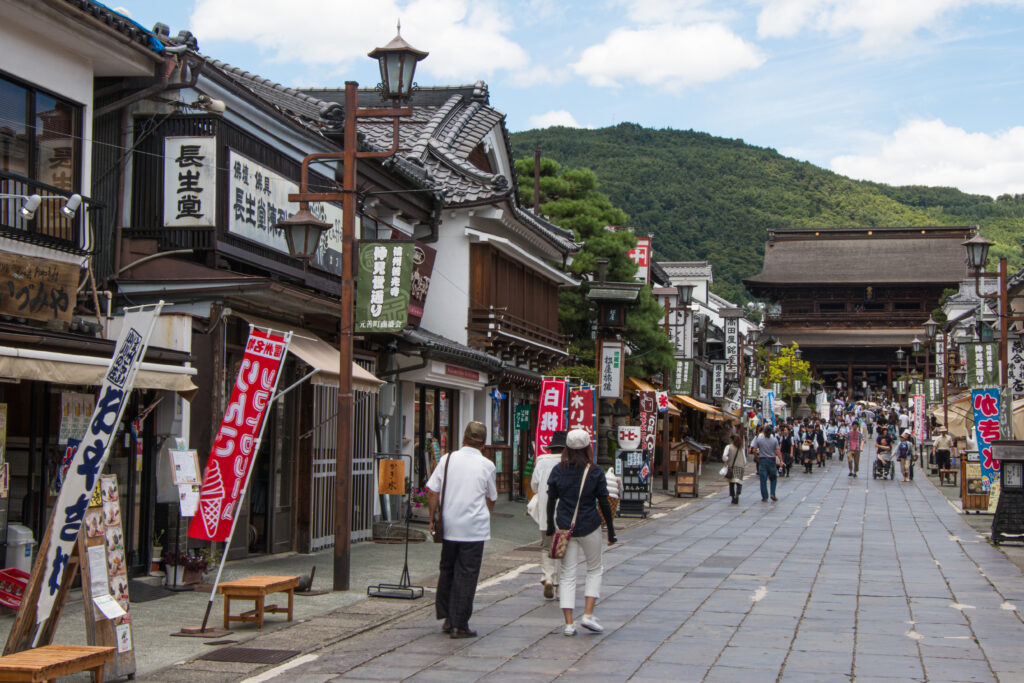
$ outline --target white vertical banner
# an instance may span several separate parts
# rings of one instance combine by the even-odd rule
[[[945,346],[944,340],[936,340],[935,345],[935,366],[936,376],[939,378],[945,378],[945,365],[946,361]]]
[[[723,398],[725,394],[725,383],[726,365],[724,362],[716,361],[713,364],[712,398]]]
[[[725,332],[725,346],[726,372],[731,375],[738,374],[739,368],[739,345],[738,332],[739,322],[737,318],[727,318],[724,320]]]
[[[216,215],[216,174],[217,170],[215,136],[200,137],[167,137],[164,141],[164,225],[168,227],[211,227],[215,225]]]
[[[1024,394],[1024,341],[1019,337],[1014,337],[1009,341],[1008,348],[1008,385],[1011,390],[1014,397],[1018,397]]]
[[[156,320],[163,305],[161,301],[154,306],[126,309],[125,319],[83,440],[72,458],[53,509],[46,558],[37,558],[37,562],[44,561],[43,578],[36,607],[36,624],[49,620],[74,545],[77,541],[91,497],[108,456],[111,443],[119,425]]]

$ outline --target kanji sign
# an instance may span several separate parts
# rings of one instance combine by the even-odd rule
[[[288,202],[288,195],[298,193],[298,185],[277,173],[230,149],[228,161],[228,201],[227,221],[228,232],[284,254],[290,253],[284,231],[275,227],[277,223],[293,215],[298,209],[298,203]],[[342,208],[333,204],[311,202],[308,209],[320,219],[334,226],[321,236],[316,253],[311,262],[313,266],[335,274],[341,274],[342,230]]]
[[[989,492],[993,483],[997,481],[997,474],[1000,467],[1000,461],[992,458],[992,442],[1000,439],[1000,394],[997,388],[973,389],[971,393],[974,421],[974,425],[981,467],[983,492]]]
[[[216,175],[217,171],[216,138],[212,136],[196,137],[175,137],[164,138],[164,225],[168,227],[213,227],[216,223]]]
[[[927,404],[936,404],[942,402],[943,396],[943,380],[939,378],[927,378],[925,381],[925,392]]]
[[[664,391],[657,391],[657,408],[659,413],[663,413],[668,412],[670,404],[668,394],[668,392]]]
[[[380,459],[379,464],[378,495],[404,495],[405,491],[404,459]]]
[[[693,359],[675,358],[675,368],[672,377],[672,391],[679,394],[692,395],[693,391]]]
[[[737,318],[727,318],[724,320],[725,332],[725,345],[726,373],[733,375],[737,374],[739,369],[739,349],[738,328],[739,322]]]
[[[624,372],[623,343],[618,341],[601,341],[600,346],[599,389],[599,398],[621,398]]]
[[[515,431],[528,430],[530,426],[530,404],[517,404],[514,409],[513,418],[513,427]]]
[[[1024,395],[1024,341],[1019,337],[1014,337],[1009,341],[1008,348],[1008,384],[1012,391],[1015,397]]]
[[[726,364],[722,362],[713,362],[712,398],[722,398],[725,394],[725,384]]]
[[[637,265],[637,270],[635,276],[635,280],[645,283],[649,283],[651,244],[651,239],[648,237],[636,237],[637,245],[627,253],[628,257]]]
[[[594,430],[594,390],[591,386],[571,390],[569,396],[569,404],[567,429],[584,429],[590,434],[592,445],[597,445]]]
[[[0,254],[0,314],[15,317],[47,322],[54,321],[70,323],[76,300],[76,292],[81,269],[78,265],[60,262],[34,256],[28,257],[6,252]]]
[[[919,445],[924,442],[926,431],[926,409],[925,398],[923,394],[918,393],[914,395],[913,410],[913,416],[914,438]]]
[[[755,376],[746,376],[744,379],[744,392],[747,397],[756,397],[759,395],[760,385],[759,379]]]
[[[967,371],[968,386],[972,388],[992,387],[999,383],[998,370],[998,359],[996,345],[992,343],[970,343],[965,345],[966,349]]]
[[[236,513],[236,507],[244,493],[255,456],[259,448],[263,422],[270,402],[276,390],[281,368],[291,339],[291,333],[282,336],[254,329],[250,333],[229,402],[208,459],[200,491],[199,514],[192,519],[187,536],[203,540],[226,541],[231,534]]]
[[[563,379],[554,379],[544,378],[541,383],[535,439],[534,455],[537,456],[551,453],[548,448],[554,432],[565,429],[567,389],[567,382]]]
[[[410,301],[410,286],[413,267],[414,244],[397,241],[369,242],[362,241],[358,248],[358,279],[356,296],[355,331],[366,333],[400,333],[407,324]]]
[[[43,562],[44,580],[36,607],[36,623],[41,623],[51,616],[57,593],[62,583],[73,545],[77,542],[91,495],[99,480],[99,476],[108,456],[111,443],[117,431],[155,322],[163,305],[162,302],[154,307],[134,310],[127,312],[109,367],[99,391],[98,398],[81,445],[73,454],[53,508],[53,522],[50,527],[46,556],[37,558],[37,562]]]

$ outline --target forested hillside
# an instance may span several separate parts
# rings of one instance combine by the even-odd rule
[[[715,292],[739,302],[748,298],[740,279],[759,272],[767,229],[791,227],[887,226],[980,224],[984,235],[997,244],[992,254],[1010,256],[1012,271],[1022,264],[1020,244],[1024,236],[1024,196],[993,198],[967,194],[951,188],[901,187],[852,180],[816,166],[780,155],[776,151],[698,132],[666,129],[657,130],[626,123],[596,130],[557,128],[519,132],[511,136],[516,158],[531,156],[538,145],[544,156],[571,167],[588,167],[597,173],[600,190],[608,194],[615,205],[625,211],[638,234],[654,233],[655,258],[662,260],[708,259],[714,263]],[[530,205],[529,188],[522,199]]]

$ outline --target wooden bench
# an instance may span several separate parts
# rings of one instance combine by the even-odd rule
[[[0,681],[15,681],[32,682],[55,681],[58,677],[91,670],[95,683],[102,683],[104,678],[104,666],[113,660],[116,648],[110,647],[62,645],[48,645],[31,649],[0,657]]]
[[[265,613],[287,613],[287,620],[292,621],[293,615],[294,591],[298,584],[299,576],[255,576],[222,583],[217,590],[224,596],[224,628],[228,630],[230,621],[256,622],[258,630],[262,629]],[[252,600],[256,604],[254,609],[235,616],[230,615],[230,604],[232,600]],[[279,608],[276,604],[264,606],[265,596],[278,592],[286,592],[288,597],[288,608]]]
[[[944,486],[948,485],[955,486],[957,485],[959,470],[957,469],[940,469],[939,472],[940,486]]]

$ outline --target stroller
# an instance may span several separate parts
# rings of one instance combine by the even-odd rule
[[[873,465],[873,479],[894,479],[895,467],[893,463],[893,455],[891,450],[887,451],[879,451],[876,455]]]

